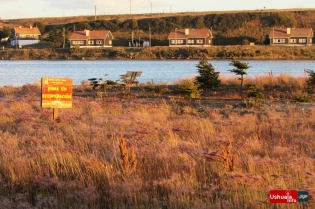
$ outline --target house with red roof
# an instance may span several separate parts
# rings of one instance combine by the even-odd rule
[[[16,27],[12,29],[12,34],[10,40],[10,45],[12,46],[16,46],[16,45],[20,46],[27,45],[35,44],[40,42],[39,38],[41,34],[38,28],[30,26],[31,27],[23,27],[19,26],[21,27]]]
[[[209,29],[178,29],[176,28],[170,32],[168,38],[170,47],[178,47],[182,46],[187,47],[199,47],[203,46],[203,47],[212,45],[212,38],[213,40],[212,31]]]
[[[89,30],[86,30],[82,31],[73,31],[69,38],[70,42],[70,48],[72,48],[76,46],[78,46],[81,48],[87,48],[108,47],[112,47],[112,41],[114,38],[110,31],[108,30],[100,30],[94,31],[96,30],[91,31]]]
[[[269,35],[270,41],[270,45],[277,45],[296,46],[308,46],[312,45],[312,39],[314,35],[313,32],[312,28],[273,28],[272,30],[271,28]]]

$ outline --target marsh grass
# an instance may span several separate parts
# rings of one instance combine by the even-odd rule
[[[315,189],[314,133],[315,121],[315,108],[313,103],[296,103],[291,100],[293,95],[304,91],[299,82],[299,78],[282,78],[274,77],[270,84],[270,78],[246,78],[245,83],[254,83],[263,87],[274,99],[266,98],[262,105],[250,108],[238,105],[242,99],[238,92],[231,91],[234,86],[233,80],[225,79],[222,87],[218,88],[216,94],[203,95],[200,99],[185,99],[177,92],[169,92],[162,96],[143,96],[140,90],[131,88],[130,96],[112,91],[100,99],[92,96],[84,85],[74,86],[73,109],[61,109],[56,120],[52,121],[52,110],[40,108],[40,87],[31,85],[19,87],[0,87],[0,208],[237,208],[313,208]],[[310,192],[310,202],[306,204],[280,205],[272,205],[268,203],[268,193],[269,189],[289,189],[306,190]],[[286,97],[276,96],[284,92]]]

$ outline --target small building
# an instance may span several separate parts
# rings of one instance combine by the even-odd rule
[[[296,46],[308,46],[312,45],[313,32],[312,28],[272,28],[269,34],[270,41],[270,45],[277,45]]]
[[[136,39],[132,40],[129,40],[129,47],[149,47],[150,45],[150,44],[149,40],[143,39]]]
[[[82,31],[73,31],[69,38],[70,42],[70,48],[72,48],[76,46],[78,46],[81,48],[89,48],[108,47],[112,47],[112,41],[114,38],[110,31],[108,30],[100,30],[94,31],[96,30],[91,31],[89,30],[86,30]]]
[[[23,27],[19,26],[21,27],[16,27],[12,29],[12,34],[10,39],[10,45],[13,46],[17,46],[15,45],[21,46],[35,44],[40,42],[39,38],[41,34],[38,28],[30,26],[31,27]]]
[[[213,40],[212,31],[209,29],[175,29],[170,32],[170,33],[168,37],[170,47],[177,47],[181,46],[190,47],[211,46],[212,44],[212,38]]]

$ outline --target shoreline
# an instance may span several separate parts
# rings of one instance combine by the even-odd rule
[[[52,48],[36,49],[32,48],[16,49],[7,49],[0,52],[0,60],[82,60],[199,60],[203,58],[210,60],[230,60],[234,58],[244,60],[315,60],[315,46],[273,46],[257,45],[253,46],[245,45],[232,45],[230,46],[218,46],[193,48],[185,47],[176,47],[178,48],[164,46],[145,48],[132,48],[124,47],[102,48],[84,48],[79,49],[69,48]]]

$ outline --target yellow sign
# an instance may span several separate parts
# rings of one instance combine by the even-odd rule
[[[72,79],[70,78],[61,78],[43,77],[41,81],[41,90],[42,94],[41,103],[42,108],[72,108]]]

